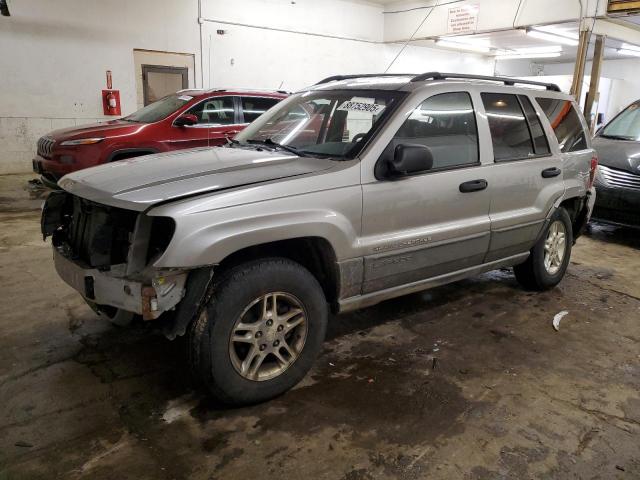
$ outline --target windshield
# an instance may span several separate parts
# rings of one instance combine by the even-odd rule
[[[640,140],[640,103],[634,103],[628,107],[608,124],[605,126],[600,135],[604,137],[621,139],[626,140]]]
[[[161,120],[165,118],[176,111],[185,104],[192,100],[193,97],[185,95],[172,94],[146,106],[128,116],[123,118],[123,120],[145,123],[153,123]]]
[[[279,104],[260,117],[234,138],[241,144],[260,143],[283,146],[302,155],[312,155],[351,158],[359,151],[383,119],[389,116],[390,112],[405,94],[400,92],[363,90],[340,90],[308,92],[290,97]]]

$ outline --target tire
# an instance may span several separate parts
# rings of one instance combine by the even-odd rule
[[[524,287],[531,290],[543,291],[554,287],[563,279],[569,263],[573,241],[572,223],[567,212],[564,208],[558,208],[552,215],[542,235],[530,252],[529,256],[525,262],[514,267],[514,271],[517,281]],[[545,247],[550,240],[549,248],[553,250],[553,243],[550,239],[550,232],[559,232],[564,234],[564,243],[562,257],[560,261],[552,255],[554,261],[545,263],[545,258],[549,258],[549,253]]]
[[[323,291],[315,277],[301,265],[284,258],[268,258],[242,264],[229,270],[214,284],[213,293],[190,328],[189,337],[189,359],[192,372],[199,382],[221,403],[236,405],[253,404],[276,397],[296,385],[309,371],[321,349],[326,331],[328,308]],[[247,360],[255,353],[255,361]],[[277,307],[274,315],[274,300]]]

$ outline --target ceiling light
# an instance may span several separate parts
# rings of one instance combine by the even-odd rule
[[[561,56],[561,52],[549,52],[545,53],[532,53],[528,54],[506,53],[501,53],[495,56],[495,58],[500,60],[519,59],[542,58],[550,58],[557,57]]]
[[[483,53],[487,53],[491,50],[488,46],[458,42],[448,40],[438,39],[434,42],[438,45],[444,47],[471,51]]]
[[[579,34],[575,31],[575,27],[563,27],[556,25],[545,25],[539,26],[532,27],[532,29],[543,32],[553,34],[572,39],[577,40],[579,39]]]
[[[527,29],[526,32],[531,37],[552,42],[572,46],[578,46],[578,40],[567,36],[561,35],[554,33],[549,33],[534,29]]]
[[[640,50],[635,50],[627,49],[619,48],[621,49],[617,49],[617,53],[621,55],[635,56],[640,57]]]
[[[620,49],[625,50],[629,50],[640,51],[640,46],[635,45],[626,43],[622,43]]]
[[[526,54],[543,53],[549,53],[562,52],[562,47],[559,45],[554,45],[550,46],[543,46],[524,48],[516,48],[503,52],[506,53]]]

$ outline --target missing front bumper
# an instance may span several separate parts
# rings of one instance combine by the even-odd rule
[[[166,274],[161,272],[146,282],[127,279],[120,275],[124,273],[124,268],[120,272],[116,265],[108,272],[87,268],[67,258],[54,248],[54,260],[56,271],[63,280],[82,295],[86,300],[99,305],[105,305],[142,315],[143,319],[150,320],[158,318],[162,313],[172,309],[180,302],[185,292],[186,272],[171,272]]]

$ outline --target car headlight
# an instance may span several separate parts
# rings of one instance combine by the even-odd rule
[[[105,139],[102,137],[96,137],[92,138],[88,138],[72,140],[64,141],[59,145],[63,146],[67,146],[86,145],[95,144],[100,142]]]

